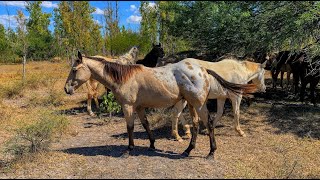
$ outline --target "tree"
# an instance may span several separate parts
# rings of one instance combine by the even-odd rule
[[[140,32],[142,36],[148,44],[156,43],[158,42],[157,40],[159,36],[158,27],[158,6],[151,6],[149,2],[147,1],[141,1],[141,4],[139,9],[142,17],[140,25]]]
[[[32,2],[27,2],[26,10],[30,13],[30,16],[27,23],[27,27],[28,33],[27,37],[29,42],[29,50],[28,57],[34,59],[38,60],[47,59],[53,56],[52,47],[52,37],[50,32],[48,28],[50,21],[51,14],[47,13],[43,13],[40,6],[42,2],[40,1],[34,1]]]
[[[108,0],[106,9],[104,10],[105,26],[105,35],[106,39],[105,43],[109,44],[110,53],[113,57],[114,56],[113,41],[114,37],[118,35],[120,31],[119,24],[119,17],[118,10],[119,12],[118,5],[118,1],[115,2],[115,7],[112,6],[112,2],[109,1]],[[106,47],[108,47],[107,44]],[[107,43],[108,42],[110,43]]]
[[[26,64],[28,49],[29,43],[28,45],[27,34],[27,21],[22,11],[20,10],[18,10],[16,18],[18,24],[17,29],[17,40],[16,45],[18,50],[18,54],[20,54],[20,56],[23,56],[23,82],[25,82],[26,76]]]
[[[97,34],[100,34],[100,27],[94,23],[93,16],[90,14],[94,12],[94,8],[90,6],[89,1],[62,1],[58,4],[58,8],[54,10],[55,12],[55,34],[56,42],[63,44],[66,49],[67,56],[71,56],[71,64],[73,64],[73,58],[77,49],[85,53],[83,54],[89,55],[97,52],[92,49],[93,43],[94,42],[99,45],[99,39],[95,39],[93,42],[93,38],[102,38]],[[103,48],[100,46],[99,50]],[[94,35],[90,34],[94,33]]]

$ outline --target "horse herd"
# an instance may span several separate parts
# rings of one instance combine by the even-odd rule
[[[126,54],[116,59],[110,59],[100,56],[85,57],[78,51],[78,57],[71,69],[64,88],[66,93],[72,95],[82,84],[86,84],[88,89],[88,103],[87,110],[90,115],[94,115],[91,109],[91,99],[93,98],[98,106],[97,93],[97,87],[99,83],[103,84],[106,88],[112,91],[117,101],[121,106],[126,120],[129,143],[127,150],[123,154],[124,157],[128,156],[130,152],[134,147],[133,135],[134,123],[134,113],[136,112],[143,126],[147,132],[150,142],[150,149],[155,149],[155,139],[149,125],[145,112],[145,108],[166,108],[174,106],[172,125],[172,135],[179,141],[183,140],[178,133],[178,118],[183,122],[187,135],[191,138],[190,143],[186,150],[182,153],[182,156],[189,156],[190,152],[195,148],[200,118],[208,131],[209,136],[210,150],[207,158],[213,158],[215,150],[217,149],[214,132],[214,128],[222,115],[225,101],[228,97],[232,103],[234,118],[234,127],[241,137],[246,135],[241,129],[239,124],[240,106],[242,97],[255,92],[265,92],[266,88],[264,80],[265,72],[268,65],[272,67],[273,78],[278,74],[282,61],[278,61],[277,57],[269,57],[262,63],[258,63],[246,60],[241,60],[229,58],[225,58],[218,62],[203,61],[195,58],[187,58],[178,62],[165,64],[161,63],[164,56],[163,48],[159,45],[153,45],[153,49],[147,54],[143,60],[137,60],[138,48],[135,46]],[[213,120],[209,117],[206,103],[208,99],[217,99],[217,114]],[[182,111],[187,104],[192,118],[192,130],[182,116]]]

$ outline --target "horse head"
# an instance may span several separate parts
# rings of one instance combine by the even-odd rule
[[[76,89],[78,89],[81,85],[89,80],[91,76],[91,72],[90,71],[84,62],[81,54],[78,50],[78,58],[74,63],[69,73],[69,75],[65,84],[65,85],[64,89],[66,93],[72,95]]]
[[[151,50],[151,54],[152,52],[154,56],[162,58],[166,55],[165,54],[163,48],[161,47],[161,43],[158,44],[160,45],[155,45],[153,42],[152,46],[153,44],[153,49]]]

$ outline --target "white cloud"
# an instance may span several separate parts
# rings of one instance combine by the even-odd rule
[[[17,22],[15,18],[16,15],[9,15],[11,16],[5,15],[0,15],[0,23],[4,25],[5,27],[9,26],[9,21],[10,19],[10,24],[11,28],[17,27]]]
[[[9,27],[9,20],[10,22],[10,27],[12,28],[16,28],[18,26],[16,18],[17,15],[0,15],[0,23],[4,25],[5,27]],[[24,17],[27,19],[30,17],[28,16]]]
[[[130,11],[134,13],[134,14],[138,14],[139,13],[139,9],[134,5],[130,5],[130,9],[125,11],[128,11],[126,12]]]
[[[130,11],[135,11],[137,8],[135,5],[130,5]]]
[[[132,15],[126,19],[127,23],[139,24],[141,21],[142,17],[140,16],[134,15]]]
[[[47,1],[42,1],[42,2],[41,6],[47,8],[56,8],[59,6],[56,4],[51,3],[53,2]]]
[[[25,8],[25,7],[27,3],[24,1],[1,1],[0,4],[1,5],[15,6],[23,8]]]
[[[95,14],[102,14],[103,16],[104,12],[104,11],[99,8],[96,8],[95,12],[92,13]]]
[[[27,5],[26,1],[2,1],[1,0],[0,5],[6,6],[4,5],[11,6],[17,6],[15,7],[25,8],[26,4]],[[50,1],[42,1],[41,6],[47,8],[54,8],[58,7],[58,5],[53,3]]]

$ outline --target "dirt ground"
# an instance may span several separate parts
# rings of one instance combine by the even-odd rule
[[[256,94],[250,106],[245,103],[241,104],[240,124],[247,137],[240,137],[233,128],[231,108],[228,102],[225,107],[225,112],[220,123],[222,127],[216,128],[215,133],[217,148],[214,161],[205,159],[209,151],[209,137],[204,134],[198,135],[196,147],[191,153],[189,158],[185,158],[179,155],[190,145],[188,138],[181,142],[172,140],[170,134],[170,119],[160,119],[163,123],[157,122],[152,124],[152,129],[156,139],[155,145],[156,151],[148,151],[149,143],[147,135],[139,120],[135,120],[134,138],[135,148],[128,158],[122,158],[121,153],[127,148],[128,139],[125,120],[121,114],[110,118],[106,115],[100,118],[87,115],[85,105],[86,94],[84,90],[80,91],[74,96],[64,95],[65,100],[74,102],[54,109],[58,113],[65,114],[71,123],[72,132],[64,136],[57,142],[53,143],[49,152],[40,153],[31,159],[22,160],[10,167],[1,166],[1,162],[5,162],[3,155],[0,164],[0,178],[131,178],[135,179],[142,178],[204,178],[208,179],[221,178],[320,178],[320,108],[309,104],[302,104],[294,99],[287,91],[275,90],[270,89],[271,84],[270,79],[266,80],[268,87],[266,94]],[[27,102],[17,99],[3,99],[6,105],[23,112],[23,107]],[[57,85],[59,87],[65,80],[63,74]],[[180,127],[180,135],[184,135],[182,128]],[[1,77],[9,76],[7,71]],[[190,118],[185,111],[185,118]],[[0,143],[4,143],[5,137]],[[213,110],[210,115],[214,115]]]

